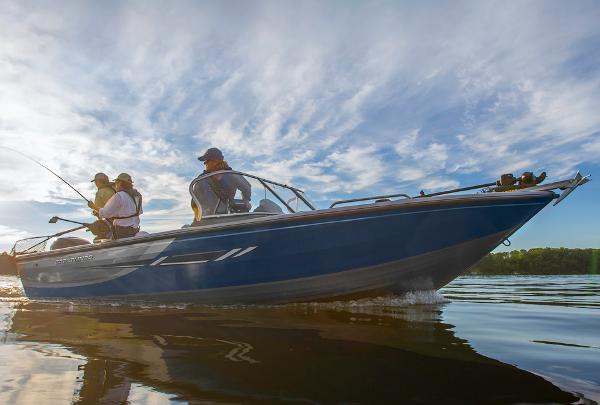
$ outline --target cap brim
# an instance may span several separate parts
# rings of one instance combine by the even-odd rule
[[[202,156],[198,157],[198,160],[201,161],[206,161],[207,159],[207,157],[205,156]]]

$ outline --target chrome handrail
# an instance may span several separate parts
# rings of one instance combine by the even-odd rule
[[[387,198],[400,197],[404,197],[409,199],[413,198],[406,194],[390,194],[392,195],[387,195],[375,196],[359,198],[355,199],[341,200],[335,201],[335,202],[331,204],[329,208],[333,208],[334,206],[339,204],[355,202],[364,201],[374,200]]]
[[[293,213],[295,211],[271,188],[266,185],[269,184],[285,188],[290,190],[308,206],[312,210],[317,210],[304,196],[304,191],[297,188],[263,178],[250,174],[233,170],[220,170],[197,176],[189,185],[189,192],[193,200],[197,205],[200,211],[200,216],[202,219],[201,205],[194,194],[193,189],[194,185],[201,180],[220,174],[236,174],[258,180],[261,184],[279,200],[283,203],[285,207]]]
[[[270,180],[254,175],[239,171],[233,170],[218,170],[220,171],[215,171],[208,173],[202,174],[198,176],[193,180],[191,186],[195,182],[205,178],[220,174],[226,173],[233,174],[237,174],[264,181],[271,184],[300,192],[301,194],[305,192],[300,189]]]

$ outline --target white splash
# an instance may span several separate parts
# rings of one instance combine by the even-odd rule
[[[447,299],[435,290],[428,290],[426,291],[413,291],[400,295],[394,295],[346,301],[338,301],[326,303],[312,303],[310,304],[324,308],[340,309],[349,308],[374,307],[403,307],[415,305],[434,305],[448,302]]]

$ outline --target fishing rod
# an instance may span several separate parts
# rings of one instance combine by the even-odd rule
[[[86,226],[90,226],[90,224],[72,220],[62,218],[57,216],[53,216],[49,221],[49,223],[56,223],[60,220],[66,222],[82,225],[88,227]]]
[[[33,158],[17,150],[4,146],[0,146],[0,148],[11,151],[20,155],[32,161],[47,170],[59,179],[68,186],[80,196],[88,203],[92,202],[89,200],[81,193],[74,187],[59,175],[49,168],[40,162]]]

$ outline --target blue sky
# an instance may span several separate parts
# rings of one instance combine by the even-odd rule
[[[501,173],[547,170],[550,181],[573,175],[576,170],[600,174],[600,5],[597,1],[459,2],[338,1],[112,2],[25,2],[0,4],[0,145],[18,149],[43,161],[92,198],[91,176],[99,170],[114,176],[123,171],[130,172],[147,201],[141,225],[149,232],[177,227],[191,220],[187,185],[202,168],[196,157],[209,146],[221,147],[232,167],[299,186],[324,206],[333,199],[381,193],[431,191],[495,180]],[[16,155],[0,150],[0,250],[6,249],[15,238],[64,229],[45,223],[52,214],[84,219],[88,211],[69,189],[38,167]],[[591,182],[557,207],[544,211],[513,238],[513,248],[540,246],[600,247],[599,183]]]

